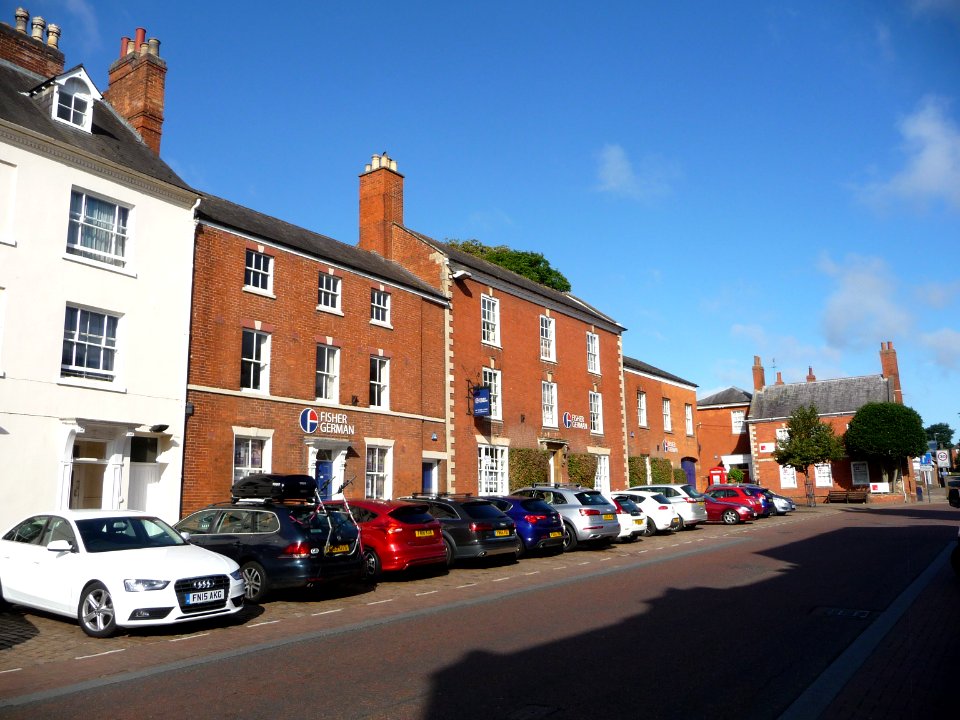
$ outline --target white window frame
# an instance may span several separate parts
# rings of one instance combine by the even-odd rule
[[[273,294],[273,279],[274,259],[269,255],[261,251],[251,248],[245,248],[244,288],[262,294]]]
[[[672,432],[671,400],[668,398],[662,398],[663,426],[664,432]]]
[[[499,299],[485,294],[481,296],[481,341],[486,344],[500,347],[500,324]]]
[[[603,405],[601,393],[590,391],[588,395],[588,403],[590,419],[590,431],[594,434],[603,434]]]
[[[587,369],[589,373],[600,374],[600,361],[599,356],[600,352],[599,335],[589,331],[586,333],[587,355]]]
[[[241,375],[240,386],[242,392],[269,393],[270,381],[269,373],[270,365],[271,334],[250,328],[243,328],[241,347]],[[248,336],[253,338],[254,345],[249,356],[245,356],[245,340]],[[258,369],[259,383],[254,388],[254,368]],[[249,375],[250,386],[244,386],[244,380]]]
[[[547,427],[554,428],[558,427],[557,396],[557,384],[553,382],[542,381],[541,386],[542,410],[542,426]]]
[[[390,369],[390,359],[373,354],[370,358],[369,389],[369,406],[384,409],[389,409],[390,405],[389,389]]]
[[[640,427],[648,427],[647,406],[646,400],[647,396],[646,392],[642,391],[638,391],[637,395],[638,409],[638,423]]]
[[[797,485],[796,470],[792,466],[780,465],[779,467],[780,481],[781,488],[797,489]]]
[[[684,410],[686,436],[694,436],[693,417],[693,408],[692,404],[685,403]]]
[[[391,316],[390,312],[391,304],[391,293],[382,289],[371,288],[371,298],[370,323],[376,325],[387,327],[391,327]]]
[[[508,448],[504,446],[478,444],[478,491],[480,495],[503,495],[509,493]]]
[[[71,191],[67,241],[65,252],[67,256],[79,258],[115,268],[125,269],[128,265],[130,252],[130,222],[131,208],[115,201],[74,187]],[[91,201],[112,210],[112,218],[97,218],[89,215]],[[99,240],[105,240],[109,247],[104,251],[93,246]]]
[[[365,455],[365,497],[386,500],[392,499],[392,448],[388,446],[376,445],[367,445]]]
[[[851,461],[851,468],[852,486],[869,486],[870,482],[869,463],[866,461]],[[863,479],[859,480],[858,481],[858,477]]]
[[[606,494],[610,494],[610,474],[609,455],[595,455],[597,462],[594,483],[594,489],[598,490]]]
[[[120,316],[100,310],[92,309],[68,303],[65,308],[63,342],[61,349],[61,364],[60,377],[114,383],[117,378],[117,357],[119,350]],[[91,320],[99,319],[102,324],[102,334],[92,334],[90,330]],[[78,349],[85,360],[84,364],[77,364]],[[90,355],[99,355],[99,359],[95,364],[91,364]],[[75,362],[64,363],[63,358],[68,354]],[[75,313],[71,320],[71,312]]]
[[[833,485],[832,467],[830,463],[822,463],[814,465],[815,479],[815,487],[832,487]]]
[[[318,343],[315,365],[316,372],[315,387],[315,395],[317,400],[339,404],[339,382],[340,348],[334,346]],[[316,392],[322,385],[327,390],[324,395]],[[321,370],[321,355],[325,359]]]
[[[269,437],[255,436],[235,433],[234,438],[233,463],[233,478],[234,482],[252,473],[267,473],[271,472],[270,457],[271,446]],[[248,458],[252,461],[255,456],[255,448],[259,453],[259,466],[249,461],[247,465],[237,465],[238,453],[245,446]]]
[[[745,417],[746,414],[744,410],[731,410],[731,428],[732,434],[742,434],[746,432]]]
[[[81,77],[71,77],[62,82],[55,83],[55,93],[52,104],[52,116],[57,121],[90,132],[92,127],[92,120],[94,97],[88,84]],[[61,112],[67,113],[68,117],[62,117]],[[83,107],[77,107],[82,103]]]
[[[324,311],[342,314],[341,303],[341,294],[342,282],[340,277],[329,273],[321,272],[318,279],[318,296],[317,309]]]
[[[555,319],[545,315],[540,315],[540,358],[549,361],[556,361]]]
[[[485,366],[482,370],[482,384],[490,389],[490,418],[494,420],[502,420],[501,395],[501,384],[502,376],[501,371]]]

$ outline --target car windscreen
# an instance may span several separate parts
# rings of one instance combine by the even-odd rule
[[[89,518],[77,520],[77,525],[85,550],[92,553],[182,545],[187,543],[178,532],[160,519],[151,517],[131,517],[120,516],[114,517]]]
[[[501,517],[503,513],[491,503],[487,501],[482,501],[478,502],[465,502],[461,505],[464,511],[473,519],[492,519]]]
[[[689,495],[692,499],[700,499],[704,496],[694,486],[690,485],[682,485],[681,489]]]
[[[590,506],[610,505],[609,501],[598,491],[577,492],[575,495],[582,505]]]
[[[433,516],[428,512],[428,506],[424,505],[409,505],[395,508],[388,513],[390,517],[402,523],[409,524],[420,524],[429,523],[434,520]]]
[[[556,511],[548,504],[542,500],[538,499],[526,499],[519,502],[520,505],[525,511],[538,514],[553,515]]]

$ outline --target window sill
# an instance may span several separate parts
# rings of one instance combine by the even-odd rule
[[[260,389],[246,388],[241,387],[240,390],[241,393],[259,396],[266,397],[270,396],[269,390]]]
[[[242,290],[247,293],[271,299],[276,299],[276,297],[271,291],[267,291],[262,289],[251,286],[243,286]]]
[[[64,260],[77,263],[82,265],[107,271],[133,278],[137,278],[137,273],[126,268],[99,262],[66,252],[62,256]]]
[[[126,393],[126,388],[122,386],[116,385],[108,381],[99,381],[80,378],[59,377],[57,384],[64,386],[96,390],[119,393]]]
[[[13,247],[17,247],[17,241],[12,238],[8,238],[0,236],[0,245],[7,245]]]
[[[483,340],[481,340],[481,344],[490,347],[503,350],[502,349],[502,345],[501,344]]]
[[[555,357],[548,357],[540,356],[540,361],[554,364],[558,363]]]
[[[332,308],[318,304],[316,307],[316,311],[334,315],[344,316],[343,311],[338,308]]]
[[[369,320],[369,324],[374,326],[381,327],[386,329],[393,330],[393,326],[390,323],[373,320]]]

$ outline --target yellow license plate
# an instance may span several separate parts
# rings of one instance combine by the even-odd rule
[[[644,521],[639,519],[634,519],[634,524],[637,525],[643,525],[644,523]]]
[[[563,534],[559,531],[549,532],[549,537],[551,538],[555,538],[563,536],[561,535]]]
[[[328,551],[328,554],[337,554],[349,552],[349,544],[340,544],[342,545],[331,546]]]
[[[497,537],[509,536],[510,532],[509,530],[503,529],[501,530],[495,530],[494,534]]]
[[[612,514],[603,514],[603,516],[602,516],[604,520],[614,520],[615,518],[616,517]]]
[[[434,530],[418,530],[414,533],[416,537],[430,537],[434,535]]]

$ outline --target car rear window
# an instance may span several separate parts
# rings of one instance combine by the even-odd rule
[[[697,499],[703,497],[703,494],[698,491],[694,486],[690,485],[682,485],[681,489],[685,492],[692,498]]]
[[[640,509],[631,497],[624,496],[618,496],[616,499],[625,512],[632,514],[636,512],[640,512]]]
[[[309,535],[326,534],[330,522],[337,528],[353,525],[351,519],[345,512],[329,509],[325,513],[317,508],[310,506],[288,508],[289,516],[300,529]]]
[[[590,506],[609,505],[609,503],[603,495],[598,491],[577,492],[575,495],[582,505]]]
[[[434,521],[434,517],[428,512],[428,506],[424,505],[413,505],[394,508],[388,514],[390,517],[402,523],[411,524],[419,524],[428,523]]]
[[[473,519],[490,519],[499,517],[503,514],[498,508],[488,501],[480,501],[478,502],[466,502],[462,503],[462,507],[467,514]]]
[[[656,502],[662,504],[668,504],[671,502],[663,494],[659,493],[651,494],[651,498]]]
[[[542,500],[538,499],[531,499],[520,501],[520,505],[525,511],[541,514],[551,514],[555,512],[551,506]]]

